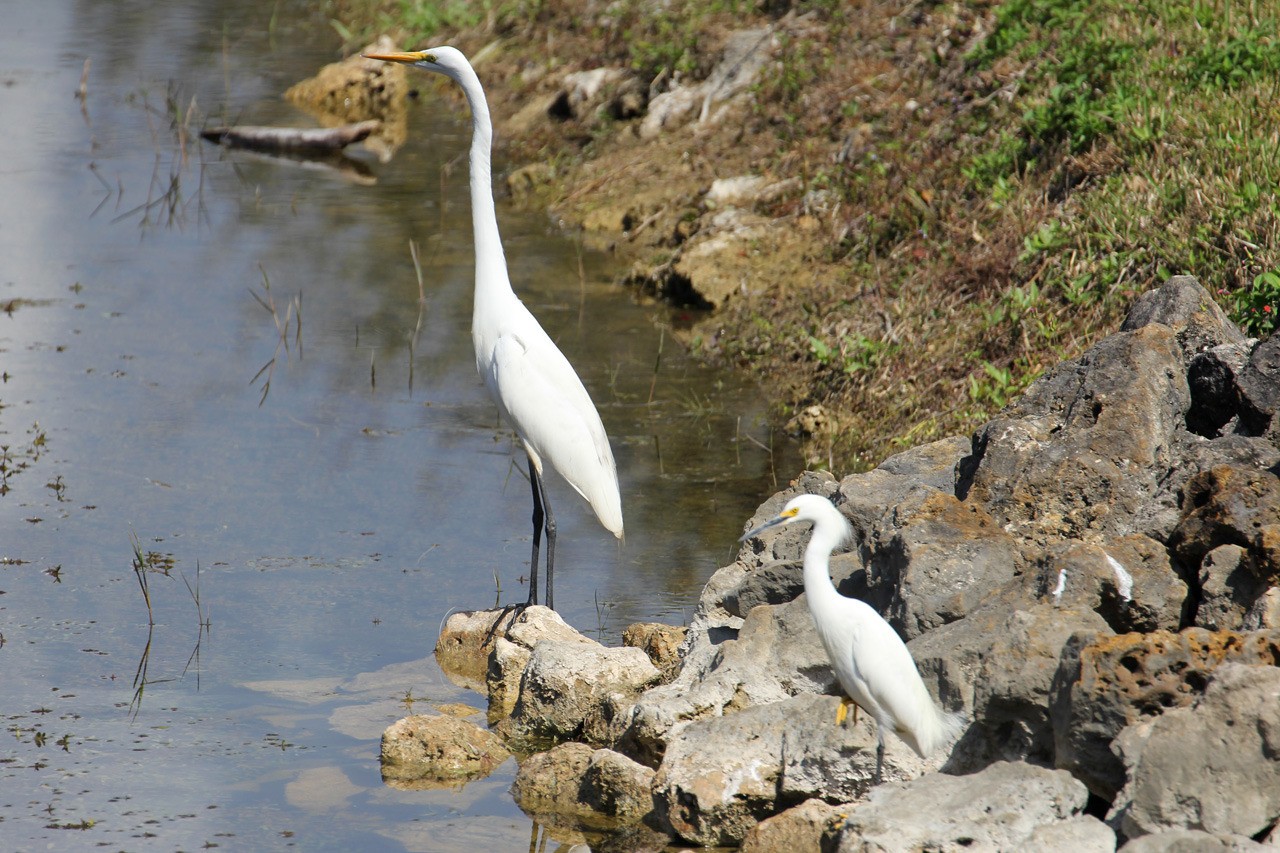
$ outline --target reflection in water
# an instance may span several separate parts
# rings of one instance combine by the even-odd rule
[[[197,142],[200,114],[228,123],[295,125],[306,120],[279,93],[335,57],[332,32],[301,7],[236,0],[151,4],[60,1],[9,8],[0,110],[14,116],[6,156],[23,167],[0,172],[0,305],[13,306],[0,325],[0,604],[7,737],[0,752],[4,846],[25,849],[73,843],[131,849],[145,833],[167,850],[194,847],[425,850],[524,849],[532,831],[508,795],[513,763],[458,791],[397,791],[381,785],[377,739],[411,695],[426,708],[484,700],[451,684],[428,655],[447,613],[526,597],[528,500],[519,451],[476,378],[469,336],[473,261],[464,169],[449,169],[466,144],[466,121],[421,128],[391,162],[363,161],[378,182],[366,185]],[[697,365],[664,341],[665,310],[634,303],[614,286],[610,261],[553,232],[542,216],[503,210],[504,233],[518,292],[580,372],[614,441],[630,536],[620,548],[573,499],[560,500],[557,605],[568,622],[611,643],[634,620],[686,621],[705,578],[730,559],[745,520],[779,478],[797,469],[793,451],[772,437],[754,390]],[[129,566],[154,551],[169,561],[170,578]],[[84,99],[72,98],[89,58]]]

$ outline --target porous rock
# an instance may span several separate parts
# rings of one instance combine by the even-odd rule
[[[1174,829],[1200,829],[1211,833],[1254,836],[1274,826],[1280,818],[1280,667],[1225,664],[1216,669],[1204,694],[1191,705],[1171,710],[1156,718],[1134,723],[1116,738],[1116,748],[1124,762],[1127,780],[1107,818],[1128,838]]]
[[[661,761],[670,734],[678,725],[784,699],[799,693],[822,693],[836,690],[835,679],[803,598],[783,605],[755,607],[746,617],[739,632],[715,645],[700,666],[687,663],[672,683],[646,691],[615,725],[613,740],[615,747],[654,767]]]
[[[893,517],[882,529],[887,541],[875,543],[870,569],[878,584],[887,584],[889,590],[870,593],[884,606],[888,620],[909,640],[973,611],[1015,576],[1019,555],[1014,541],[976,502],[963,503],[952,495],[919,487],[894,509]]]
[[[1095,793],[1110,802],[1126,781],[1123,764],[1111,749],[1112,741],[1126,726],[1191,703],[1202,693],[1216,669],[1226,662],[1280,667],[1280,632],[1273,630],[1243,633],[1190,628],[1178,633],[1157,632],[1097,638],[1087,635],[1074,636],[1066,645],[1054,682],[1051,703],[1056,765],[1073,773]]]
[[[1082,813],[1088,799],[1086,788],[1067,773],[1023,763],[998,762],[977,773],[960,777],[934,773],[909,782],[881,785],[872,791],[865,802],[852,807],[843,821],[829,831],[823,848],[844,853],[866,853],[870,851],[973,850],[1032,850],[1031,839],[1046,827],[1073,820]]]
[[[644,651],[654,665],[663,675],[664,680],[669,680],[679,667],[681,660],[680,650],[687,633],[686,628],[659,623],[635,623],[624,629],[622,636],[622,645],[638,648]]]
[[[450,614],[437,640],[434,652],[438,663],[447,677],[460,686],[479,691],[484,690],[489,657],[497,638],[504,635],[517,615],[517,610],[509,608],[496,610],[461,611]]]
[[[455,717],[446,715],[415,715],[401,719],[386,729],[382,735],[380,753],[382,776],[385,781],[405,783],[420,782],[427,786],[438,784],[457,784],[468,779],[486,775],[505,760],[509,754],[499,737],[490,731]]]

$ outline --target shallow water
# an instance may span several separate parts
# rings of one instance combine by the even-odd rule
[[[376,753],[381,729],[402,715],[446,702],[482,702],[444,679],[430,653],[446,613],[526,598],[530,502],[520,454],[475,375],[468,332],[472,275],[464,151],[468,127],[458,105],[425,80],[409,143],[392,162],[360,161],[375,182],[216,148],[193,137],[201,122],[308,124],[278,93],[337,55],[334,32],[303,3],[54,3],[6,7],[6,49],[0,59],[0,111],[10,119],[0,183],[0,537],[0,711],[9,734],[0,750],[0,848],[249,849],[524,850],[539,831],[508,798],[513,763],[461,790],[399,791],[381,784]],[[608,258],[583,251],[538,215],[499,208],[516,287],[576,365],[600,408],[618,460],[628,535],[621,548],[563,483],[551,484],[559,525],[557,608],[571,624],[610,643],[633,620],[685,621],[706,578],[731,558],[744,521],[771,490],[799,470],[795,450],[768,429],[757,390],[689,362],[661,331],[673,318],[616,288]],[[422,305],[409,248],[417,239],[426,271]],[[133,561],[146,563],[151,620]],[[90,57],[84,106],[74,95]]]

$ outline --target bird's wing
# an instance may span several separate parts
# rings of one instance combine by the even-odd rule
[[[921,702],[933,703],[920,678],[914,661],[904,643],[891,626],[863,601],[851,600],[866,610],[853,620],[856,626],[852,634],[851,656],[854,668],[872,696],[891,720],[895,730],[914,729],[924,709]]]
[[[619,536],[622,523],[616,468],[610,445],[598,412],[572,366],[546,334],[522,330],[502,332],[497,339],[486,379],[520,438],[545,464],[550,466],[589,502],[605,527]]]

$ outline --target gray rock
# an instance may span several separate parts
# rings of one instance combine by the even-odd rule
[[[1174,497],[1159,488],[1166,472],[1175,466],[1173,451],[1176,436],[1185,430],[1185,417],[1190,401],[1181,354],[1173,330],[1154,323],[1103,339],[1078,359],[1062,365],[1035,382],[1020,400],[974,434],[972,455],[962,467],[958,495],[981,504],[1011,533],[1039,543],[1055,537],[1086,539],[1098,535],[1123,536],[1133,532],[1147,532],[1146,519],[1172,508]]]
[[[1181,627],[1188,594],[1187,585],[1174,571],[1165,546],[1147,536],[1135,534],[1126,537],[1102,539],[1098,544],[1067,539],[1052,543],[1041,571],[1040,590],[1057,605],[1089,608],[1103,617],[1114,631],[1121,633],[1132,631],[1175,630]]]
[[[656,767],[665,752],[669,736],[679,725],[785,699],[800,693],[822,693],[836,691],[835,680],[803,597],[783,605],[757,607],[749,613],[736,637],[715,644],[713,653],[700,661],[688,659],[676,680],[645,692],[616,722],[612,746],[641,761]]]
[[[673,732],[654,783],[655,817],[685,841],[706,846],[739,844],[754,823],[779,811],[784,803],[817,797],[838,803],[862,794],[870,787],[875,764],[876,739],[872,723],[864,713],[856,725],[835,726],[837,699],[805,695],[686,724]],[[917,775],[933,765],[922,761],[904,744],[891,735],[886,740],[886,774],[891,778]]]
[[[681,663],[681,649],[687,633],[687,629],[660,623],[634,623],[623,630],[622,645],[641,649],[662,674],[664,680],[671,680]]]
[[[585,721],[614,693],[634,695],[660,680],[661,675],[642,650],[632,648],[609,648],[596,644],[543,640],[535,646],[521,682],[520,693],[511,716],[502,722],[500,729],[504,735],[524,740],[548,738],[554,740],[573,740],[586,734]]]
[[[1078,815],[1067,820],[1041,825],[1035,828],[1029,837],[1025,846],[1025,850],[1044,851],[1078,851],[1082,853],[1110,853],[1116,849],[1117,843],[1115,833],[1106,823],[1088,815]]]
[[[1171,830],[1141,837],[1128,842],[1120,848],[1121,853],[1249,853],[1273,848],[1262,845],[1245,836],[1216,834],[1198,830]]]
[[[1099,796],[1111,802],[1126,780],[1123,762],[1112,752],[1112,741],[1126,726],[1193,703],[1206,687],[1215,670],[1225,662],[1275,666],[1280,660],[1280,632],[1272,630],[1242,634],[1230,631],[1212,632],[1192,627],[1176,634],[1162,631],[1097,639],[1087,634],[1074,636],[1067,642],[1053,686],[1050,706],[1054,733],[1056,766],[1069,770]]]
[[[871,559],[872,599],[907,641],[976,610],[1015,576],[1020,561],[1015,541],[976,503],[963,503],[951,495],[919,487],[892,510],[891,518],[877,537]],[[889,591],[876,589],[885,584]]]
[[[460,657],[462,648],[473,654],[488,652],[485,681],[489,704],[488,719],[492,726],[507,717],[514,711],[525,669],[531,659],[533,647],[541,640],[548,639],[559,642],[599,647],[597,642],[586,637],[563,621],[555,611],[542,606],[533,606],[517,610],[511,608],[495,611],[485,611],[468,616],[467,630],[476,636],[460,645],[455,657]]]
[[[974,850],[1032,850],[1031,839],[1045,827],[1073,820],[1083,811],[1088,791],[1067,773],[1021,763],[999,762],[973,775],[957,777],[933,773],[909,782],[883,785],[873,790],[865,803],[853,807],[840,825],[830,833],[823,848],[846,853],[867,853],[871,851]]]
[[[497,610],[465,611],[453,613],[448,617],[436,643],[435,656],[443,672],[455,683],[466,688],[480,691],[484,691],[489,657],[496,639],[504,634],[519,612],[513,608]]]
[[[1280,667],[1227,664],[1218,668],[1203,695],[1193,704],[1129,726],[1116,738],[1116,747],[1125,765],[1127,780],[1107,818],[1127,838],[1173,829],[1200,829],[1211,833],[1253,836],[1274,826],[1280,818]]]
[[[1222,344],[1240,343],[1246,338],[1194,276],[1172,276],[1160,287],[1141,294],[1135,301],[1121,327],[1121,331],[1132,331],[1154,323],[1159,323],[1176,331],[1188,358]]]
[[[1253,346],[1251,340],[1218,345],[1195,355],[1188,364],[1188,383],[1192,400],[1187,415],[1187,427],[1193,433],[1210,438],[1220,435],[1227,426],[1238,420],[1241,403],[1239,379]]]
[[[946,707],[963,709],[973,723],[958,745],[947,768],[953,771],[975,771],[995,760],[1022,760],[1053,761],[1054,741],[1049,709],[1054,681],[1064,649],[1073,636],[1101,637],[1111,633],[1103,619],[1089,610],[1011,599],[985,608],[964,619],[936,629],[911,642],[909,648],[924,679]]]
[[[1252,435],[1273,434],[1273,418],[1280,405],[1280,336],[1273,335],[1254,348],[1245,367],[1240,375],[1238,384],[1241,400],[1240,420],[1242,429]]]
[[[472,723],[446,715],[415,715],[401,719],[386,729],[381,738],[380,755],[382,778],[390,784],[395,782],[398,787],[438,787],[452,785],[488,774],[510,755],[497,735]]]

